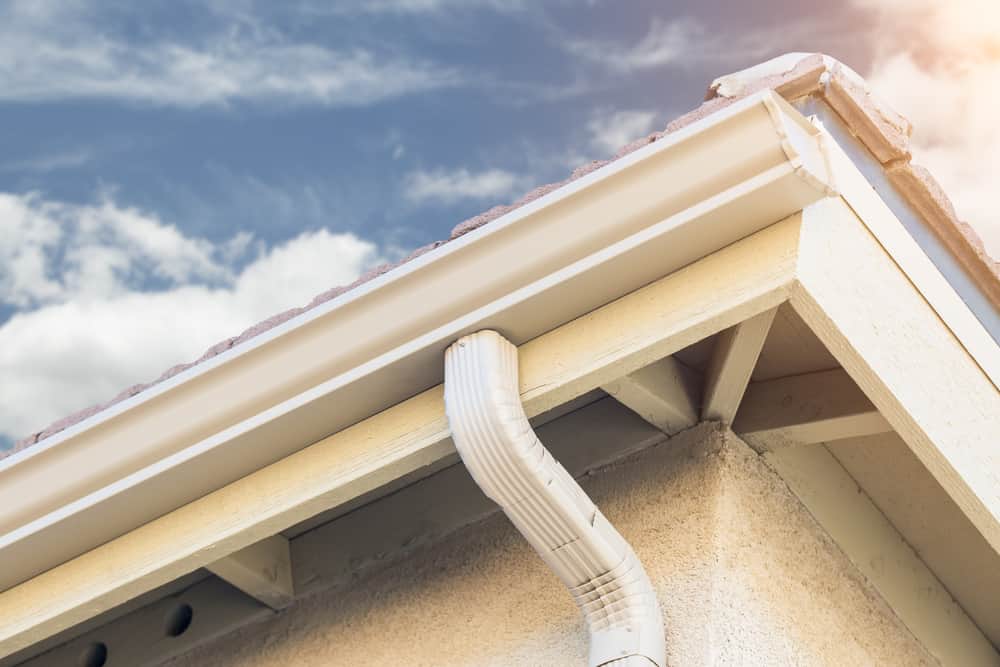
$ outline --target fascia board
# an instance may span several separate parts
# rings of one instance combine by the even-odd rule
[[[805,115],[814,118],[835,142],[836,153],[842,153],[853,165],[868,184],[869,196],[880,200],[881,207],[889,209],[912,240],[920,249],[984,327],[995,343],[1000,344],[1000,302],[994,302],[984,290],[981,284],[971,276],[966,266],[945,244],[917,210],[906,194],[899,191],[886,172],[884,167],[854,134],[851,127],[838,114],[822,96],[807,97],[793,104]],[[847,185],[838,180],[838,190]],[[833,171],[838,169],[837,164],[830,164]]]
[[[1000,554],[1000,457],[996,445],[996,434],[1000,432],[1000,392],[927,298],[915,286],[913,280],[844,198],[829,198],[804,210],[796,285],[789,303],[838,361],[995,552]]]
[[[922,243],[912,232],[912,223],[907,225],[901,220],[906,211],[899,204],[894,211],[870,181],[872,168],[862,163],[854,150],[854,157],[844,148],[845,138],[836,139],[825,122],[814,117],[813,122],[821,131],[820,135],[829,167],[830,180],[835,183],[839,194],[924,298],[996,388],[1000,389],[1000,349],[994,336],[987,328],[988,323],[996,321],[995,309],[989,310],[994,313],[992,321],[980,302],[972,298],[969,285],[960,293],[963,283],[955,284],[960,274],[953,268],[947,277],[929,252],[927,238]],[[981,292],[976,291],[981,300],[985,298]]]
[[[443,349],[458,336],[488,325],[519,345],[786,217],[830,193],[827,167],[816,129],[778,96],[767,90],[709,116],[289,322],[0,463],[0,591],[22,581],[441,382]]]

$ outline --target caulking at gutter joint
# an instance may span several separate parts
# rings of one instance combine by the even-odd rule
[[[454,442],[465,465],[486,495],[493,499],[567,587],[585,616],[590,636],[589,667],[665,667],[665,643],[662,615],[652,584],[632,548],[601,513],[578,484],[542,445],[529,423],[522,406],[518,386],[518,361],[516,348],[495,331],[484,331],[461,338],[445,352],[445,394],[446,410]]]

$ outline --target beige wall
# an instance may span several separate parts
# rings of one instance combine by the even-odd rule
[[[707,424],[586,479],[584,487],[637,550],[657,588],[665,615],[669,664],[675,667],[694,665],[918,665],[935,663],[773,473],[738,439]],[[587,640],[582,621],[568,595],[501,515],[368,576],[348,588],[308,597],[269,622],[249,627],[171,663],[176,666],[476,665],[586,665]]]

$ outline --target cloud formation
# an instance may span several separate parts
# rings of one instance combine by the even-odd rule
[[[0,303],[20,308],[27,308],[75,299],[101,299],[114,297],[133,286],[152,281],[175,285],[193,282],[219,283],[233,278],[222,260],[245,248],[248,238],[240,235],[222,246],[184,236],[175,226],[164,224],[132,208],[120,208],[105,196],[100,204],[79,206],[46,201],[36,194],[16,195],[0,193]]]
[[[45,3],[12,2],[0,9],[0,101],[17,102],[106,98],[179,107],[195,107],[243,101],[344,106],[361,106],[408,94],[456,85],[460,79],[456,71],[416,57],[376,52],[367,48],[336,47],[293,41],[275,29],[237,22],[230,16],[225,27],[189,42],[170,37],[129,40],[102,29],[100,17],[91,6],[81,2],[56,8]]]
[[[592,116],[587,125],[590,136],[591,145],[608,157],[630,142],[643,136],[655,129],[658,112],[647,110],[619,110],[600,112]]]
[[[706,31],[700,22],[689,18],[669,20],[654,18],[646,35],[634,44],[607,43],[586,39],[566,39],[562,44],[570,53],[622,73],[688,63],[703,50],[700,42]]]
[[[499,169],[493,169],[477,172],[472,172],[464,168],[452,170],[436,169],[437,170],[411,172],[405,177],[404,188],[405,197],[414,202],[420,203],[436,201],[448,204],[463,200],[471,200],[504,197],[513,194],[520,184],[519,179],[511,172]]]
[[[37,196],[0,195],[0,302],[24,308],[0,326],[0,435],[13,440],[86,406],[107,400],[132,384],[151,380],[174,364],[195,359],[211,345],[285,309],[306,303],[319,292],[352,281],[366,268],[381,261],[377,246],[351,234],[335,234],[323,229],[306,233],[272,248],[257,247],[246,234],[218,244],[188,236],[150,214],[119,206],[109,199],[92,207],[45,201]],[[142,287],[150,280],[161,280],[162,288],[151,291]]]
[[[309,4],[310,9],[320,12],[337,13],[410,14],[430,14],[443,12],[449,10],[488,9],[499,12],[521,11],[528,5],[524,0],[341,0],[335,3]]]
[[[0,163],[0,173],[17,173],[22,172],[37,173],[46,173],[61,170],[78,168],[92,161],[94,157],[94,151],[84,148],[71,149],[44,153],[26,159]]]
[[[993,0],[958,0],[946,3],[929,0],[855,0],[858,5],[874,13],[880,24],[878,53],[866,76],[874,90],[914,123],[913,160],[929,168],[952,199],[959,215],[976,229],[994,258],[1000,258],[1000,213],[996,201],[997,178],[1000,173],[1000,67],[1000,6]]]

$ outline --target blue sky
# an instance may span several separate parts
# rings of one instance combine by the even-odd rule
[[[952,136],[955,114],[927,111],[928,87],[956,86],[955,79],[996,80],[1000,21],[972,24],[923,0],[857,0],[836,5],[772,0],[758,3],[450,0],[144,2],[32,1],[0,4],[0,407],[0,446],[187,359],[271,313],[305,303],[314,294],[354,278],[366,268],[446,235],[454,224],[495,204],[509,202],[534,185],[561,179],[578,164],[612,155],[616,147],[654,130],[700,102],[711,79],[788,51],[824,51],[844,61],[885,88],[927,132],[915,138],[931,166],[953,182],[960,204],[990,243],[1000,244],[986,201],[996,157],[970,176],[967,154],[1000,147],[990,120],[977,121],[972,135]],[[927,26],[947,20],[951,36],[936,35],[928,51]]]

